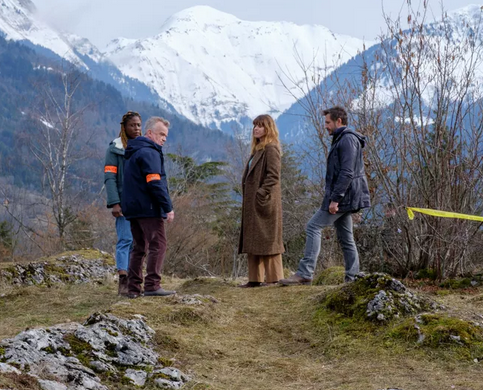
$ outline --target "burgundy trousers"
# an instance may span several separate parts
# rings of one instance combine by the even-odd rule
[[[167,245],[164,222],[162,218],[140,218],[130,220],[133,239],[133,248],[130,256],[128,278],[128,290],[130,294],[140,294],[143,281],[143,268],[144,258],[147,257],[146,272],[146,276],[144,279],[144,291],[154,291],[160,288],[161,275],[161,271],[166,251]]]

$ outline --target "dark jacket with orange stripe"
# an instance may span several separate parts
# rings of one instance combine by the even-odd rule
[[[156,218],[165,217],[168,212],[172,211],[172,205],[168,190],[167,179],[164,166],[164,160],[162,151],[162,147],[146,137],[141,136],[128,141],[128,145],[125,152],[123,193],[121,206],[123,214],[127,219],[142,218]]]
[[[115,139],[110,143],[105,155],[104,179],[107,195],[107,207],[110,208],[117,204],[121,204],[123,178],[124,156],[125,149],[124,148],[120,137]]]

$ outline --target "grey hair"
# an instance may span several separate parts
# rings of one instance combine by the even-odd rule
[[[159,122],[163,123],[165,126],[169,128],[170,124],[171,123],[167,120],[161,117],[153,116],[148,119],[145,124],[145,131],[149,130],[150,129],[152,130],[155,125]]]

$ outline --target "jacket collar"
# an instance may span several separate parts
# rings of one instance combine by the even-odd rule
[[[334,144],[340,137],[344,131],[346,128],[347,130],[347,126],[342,126],[335,130],[335,131],[332,135],[333,139],[332,140],[332,144]]]
[[[110,148],[111,152],[121,155],[124,155],[125,151],[124,147],[122,143],[121,137],[119,137],[115,139],[110,143]]]
[[[332,140],[331,146],[329,152],[329,157],[333,150],[334,150],[335,146],[342,136],[346,131],[347,130],[351,131],[350,130],[347,126],[345,126],[338,128],[332,135],[333,139]]]

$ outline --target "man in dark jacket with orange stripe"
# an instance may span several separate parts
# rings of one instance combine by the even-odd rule
[[[130,221],[134,244],[131,254],[129,265],[128,286],[128,297],[135,298],[141,294],[141,285],[143,281],[143,260],[147,252],[146,276],[144,280],[144,296],[165,296],[174,294],[176,292],[164,290],[160,285],[162,268],[167,246],[164,221],[172,222],[174,218],[174,213],[168,190],[162,147],[168,135],[169,121],[159,117],[150,117],[146,123],[145,130],[145,137],[139,137],[129,141],[125,153],[124,179],[122,205],[123,214]]]
[[[284,285],[311,284],[321,245],[321,230],[325,227],[334,225],[343,251],[345,266],[345,282],[353,281],[355,276],[359,271],[359,257],[353,234],[353,227],[351,214],[370,206],[370,198],[367,180],[365,175],[362,151],[365,145],[365,137],[347,127],[347,112],[342,108],[337,106],[324,111],[326,129],[332,137],[332,142],[327,161],[327,168],[325,184],[325,195],[321,207],[314,215],[308,223],[306,231],[307,235],[304,256],[300,261],[297,272],[288,279],[283,279],[279,282]]]

